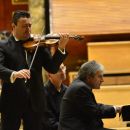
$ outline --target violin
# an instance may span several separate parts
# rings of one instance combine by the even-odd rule
[[[40,37],[40,40],[37,36],[37,40],[35,37],[31,37],[23,43],[24,48],[32,52],[34,49],[34,52],[31,63],[30,62],[29,71],[31,69],[37,52],[39,46],[46,46],[44,47],[49,46],[50,46],[50,47],[55,45],[56,44],[57,44],[60,39],[60,36],[56,35],[52,35],[48,34],[50,35],[45,35]],[[76,40],[82,40],[83,38],[83,37],[76,35],[72,36],[70,36],[68,37]]]
[[[50,35],[44,35],[40,37],[40,39],[37,37],[31,37],[23,43],[24,48],[31,50],[35,49],[37,46],[41,46],[48,47],[56,46],[57,45],[60,38],[60,36],[58,35],[52,35],[48,34]],[[78,35],[72,35],[68,37],[71,39],[77,40],[81,40],[84,38]]]

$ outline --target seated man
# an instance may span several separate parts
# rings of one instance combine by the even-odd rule
[[[62,98],[66,90],[67,86],[63,84],[63,82],[66,78],[66,66],[65,68],[64,64],[61,64],[58,72],[55,74],[48,73],[48,76],[49,80],[45,86],[46,97],[47,105],[47,112],[48,122],[49,120],[48,124],[48,128],[47,126],[46,130],[50,129],[48,130],[58,130],[59,121],[60,105]]]
[[[104,128],[103,125],[102,118],[114,118],[116,115],[116,113],[119,113],[121,109],[121,107],[114,106],[97,103],[97,102],[94,95],[92,91],[94,89],[100,89],[100,86],[103,81],[103,67],[104,69],[103,65],[100,64],[95,61],[90,61],[85,63],[84,63],[79,70],[77,77],[72,83],[65,93],[62,100],[61,106],[59,126],[59,130],[107,130],[107,128]]]

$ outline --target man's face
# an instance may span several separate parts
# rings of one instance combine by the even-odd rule
[[[87,78],[87,82],[91,87],[93,89],[100,89],[100,87],[102,83],[103,81],[104,83],[103,76],[103,72],[101,71],[97,71],[95,75],[96,76],[90,76]]]
[[[31,33],[31,19],[30,18],[26,18],[22,17],[17,21],[17,25],[13,24],[15,23],[12,24],[13,32],[14,36],[18,39],[21,40],[25,40],[29,38]]]

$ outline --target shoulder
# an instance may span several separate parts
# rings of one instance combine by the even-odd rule
[[[8,47],[8,45],[11,45],[9,44],[14,43],[14,39],[13,36],[10,36],[10,37],[4,40],[0,40],[0,47],[4,47],[4,46]]]
[[[0,47],[1,47],[7,44],[8,42],[7,38],[6,40],[0,40]]]
[[[75,79],[77,80],[74,80],[67,90],[68,91],[75,93],[83,93],[90,92],[91,93],[92,92],[90,88],[86,83],[79,79]]]
[[[90,88],[88,88],[86,83],[81,80],[77,79],[73,81],[67,89],[64,95],[63,99],[67,99],[71,101],[73,101],[79,99],[80,96],[82,98],[87,96],[88,95],[89,96],[92,92],[92,91],[88,89]]]
[[[5,51],[8,46],[9,41],[7,40],[0,40],[0,51],[3,52]]]
[[[81,88],[82,87],[86,87],[88,85],[86,83],[79,79],[75,79],[70,86],[72,87]]]

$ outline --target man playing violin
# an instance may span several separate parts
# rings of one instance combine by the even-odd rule
[[[56,73],[59,69],[60,64],[62,63],[66,56],[65,48],[69,38],[68,34],[60,34],[59,46],[58,47],[54,55],[52,56],[48,48],[41,46],[39,46],[36,54],[31,68],[29,68],[32,59],[35,51],[31,52],[26,50],[23,46],[24,41],[29,39],[31,34],[31,18],[29,13],[25,11],[17,11],[13,13],[12,22],[12,35],[6,40],[5,41],[1,41],[0,46],[0,77],[4,83],[2,84],[1,103],[2,107],[1,110],[2,130],[19,130],[21,122],[21,118],[23,122],[23,129],[26,130],[41,130],[41,120],[44,116],[45,100],[43,92],[44,87],[43,86],[42,71],[42,67],[44,67],[48,72],[52,73]]]

